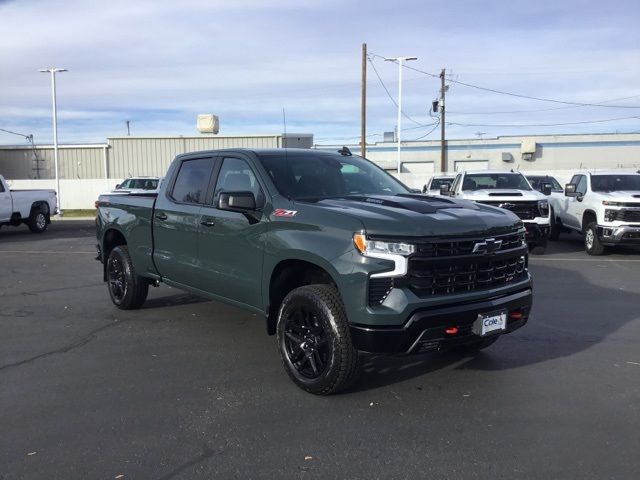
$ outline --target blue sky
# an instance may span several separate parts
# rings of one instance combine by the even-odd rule
[[[127,1],[91,2],[75,0],[47,1],[0,1],[0,128],[34,135],[36,143],[52,142],[49,77],[37,70],[53,65],[70,69],[58,76],[59,142],[103,142],[106,137],[126,134],[125,121],[130,120],[133,135],[193,135],[197,113],[215,113],[221,117],[221,134],[282,133],[282,108],[286,109],[288,131],[315,133],[317,143],[347,143],[359,135],[360,44],[367,41],[370,52],[384,56],[418,56],[411,66],[434,74],[446,67],[450,79],[510,92],[573,102],[596,103],[621,98],[605,104],[639,108],[574,107],[495,94],[451,83],[447,99],[448,138],[475,138],[477,132],[490,136],[541,133],[640,132],[640,1],[634,0],[603,3],[588,1],[437,1],[237,0]],[[414,121],[403,119],[404,139],[418,138],[428,133],[434,120],[427,113],[432,100],[438,96],[439,80],[405,69],[403,109]],[[396,109],[369,67],[368,132],[373,142],[396,125]],[[374,62],[392,96],[397,96],[397,66],[376,58]],[[0,132],[0,144],[22,144],[22,138]],[[577,125],[525,126],[609,120],[621,120]],[[437,130],[425,138],[437,138]]]

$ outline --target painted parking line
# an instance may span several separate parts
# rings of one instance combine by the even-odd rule
[[[22,250],[0,250],[0,255],[1,253],[14,254],[70,254],[83,254],[81,255],[91,254],[95,255],[97,251],[50,251],[40,250],[36,251]]]

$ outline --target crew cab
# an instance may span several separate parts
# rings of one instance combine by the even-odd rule
[[[550,225],[549,209],[547,196],[551,194],[551,184],[545,184],[542,193],[533,189],[525,177],[520,172],[494,171],[467,171],[458,173],[450,188],[442,187],[441,194],[456,198],[471,200],[483,204],[496,206],[513,212],[522,220],[526,229],[526,239],[530,249],[534,253],[544,253],[546,248]]]
[[[338,153],[304,149],[228,150],[207,151],[180,155],[174,159],[156,196],[103,194],[99,198],[96,218],[98,257],[103,263],[103,276],[112,302],[120,309],[137,309],[144,304],[149,286],[161,283],[247,309],[264,319],[267,333],[276,336],[282,362],[288,375],[300,388],[315,394],[330,394],[350,386],[359,371],[360,352],[410,354],[456,348],[471,350],[488,347],[502,335],[522,327],[528,320],[533,298],[523,222],[510,211],[461,200],[416,194],[380,168],[344,148]]]
[[[438,195],[442,186],[446,184],[447,185],[451,186],[452,183],[455,177],[453,176],[434,176],[430,178],[428,183],[423,186],[422,193],[427,193],[433,195]]]
[[[50,216],[58,213],[57,200],[57,196],[55,190],[47,190],[43,189],[35,190],[11,190],[4,177],[0,175],[0,226],[7,225],[18,226],[25,223],[33,233],[41,233],[46,231],[50,222]]]
[[[583,236],[585,250],[590,255],[600,255],[604,253],[607,246],[624,245],[640,245],[640,173],[617,171],[580,172],[575,174],[567,185],[563,196],[557,195],[550,196],[551,208],[551,239],[556,240],[562,232],[576,231]]]

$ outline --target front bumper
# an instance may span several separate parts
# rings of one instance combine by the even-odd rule
[[[597,232],[601,242],[606,245],[616,245],[620,244],[633,245],[640,245],[640,226],[625,225],[619,226],[609,226],[597,225]]]
[[[525,236],[525,240],[529,243],[542,242],[548,238],[549,233],[550,229],[549,225],[543,225],[536,223],[524,223],[526,231]]]
[[[353,343],[358,350],[373,353],[420,353],[439,350],[448,347],[471,342],[482,338],[472,332],[472,325],[480,314],[501,311],[508,311],[507,328],[496,335],[509,333],[525,325],[529,317],[532,304],[532,291],[530,287],[517,292],[493,298],[460,304],[416,310],[402,327],[394,328],[373,327],[361,325],[351,325],[350,329]],[[457,327],[457,333],[452,335],[445,333],[446,328]]]

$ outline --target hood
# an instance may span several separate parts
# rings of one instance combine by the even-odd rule
[[[609,198],[613,200],[621,200],[640,203],[640,191],[616,191],[612,192],[593,192],[605,198]]]
[[[395,196],[374,195],[368,196],[321,200],[308,206],[332,211],[357,218],[363,225],[368,234],[383,236],[413,236],[490,235],[509,232],[522,223],[515,214],[503,209],[445,197],[418,195],[399,195]]]
[[[535,190],[528,191],[524,190],[504,189],[479,189],[481,190],[467,191],[463,191],[464,198],[466,199],[478,201],[518,201],[541,200],[547,198],[544,194]]]

